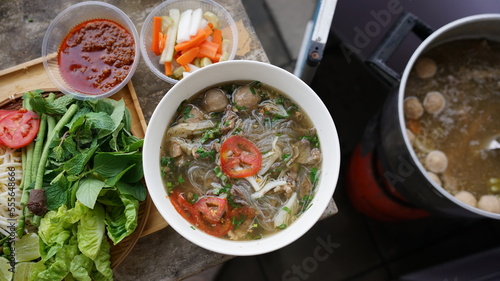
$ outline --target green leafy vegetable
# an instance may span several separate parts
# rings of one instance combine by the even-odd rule
[[[103,187],[104,187],[105,183],[101,180],[94,178],[85,178],[80,181],[76,194],[76,197],[81,203],[90,208],[94,208],[95,203],[100,192]]]
[[[44,189],[49,211],[41,217],[33,216],[32,223],[38,227],[41,260],[32,264],[30,276],[32,280],[112,280],[113,276],[111,268],[108,239],[117,244],[136,230],[140,200],[145,200],[147,193],[143,183],[142,156],[141,152],[143,140],[131,134],[132,118],[123,100],[104,99],[92,101],[79,101],[66,96],[55,98],[55,94],[43,95],[41,90],[25,93],[23,103],[26,107],[36,111],[41,117],[41,129],[35,143],[23,153],[23,169],[29,169],[27,178],[23,177],[23,185],[26,192],[33,188]],[[27,204],[27,196],[23,195],[23,199]],[[23,214],[30,213],[25,207]],[[24,226],[24,216],[20,225]],[[22,226],[20,236],[24,230]]]
[[[77,235],[78,247],[81,252],[90,259],[95,260],[99,252],[101,244],[104,237],[105,228],[104,217],[104,208],[100,204],[96,204],[94,208],[86,210],[85,214],[83,215],[78,224],[78,230]]]

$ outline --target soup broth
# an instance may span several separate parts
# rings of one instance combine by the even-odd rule
[[[258,239],[286,228],[306,210],[313,196],[320,172],[322,157],[316,131],[307,115],[283,93],[269,86],[256,81],[234,81],[221,84],[202,91],[180,105],[164,136],[161,159],[162,173],[170,200],[178,212],[195,227],[211,235],[234,240]]]
[[[453,195],[460,194],[457,198],[472,206],[482,208],[480,201],[485,196],[493,200],[493,204],[498,206],[486,210],[500,213],[500,202],[498,196],[500,189],[500,149],[488,149],[488,144],[496,137],[500,135],[500,69],[500,43],[481,39],[465,39],[442,44],[428,51],[417,61],[409,76],[405,91],[406,95],[404,106],[408,135],[416,154],[435,181]],[[467,192],[465,201],[461,192]],[[492,195],[497,197],[496,203]]]

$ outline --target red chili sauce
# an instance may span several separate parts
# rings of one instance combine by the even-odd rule
[[[108,91],[123,81],[129,72],[134,60],[135,53],[133,37],[127,30],[118,24],[112,21],[99,19],[84,22],[76,26],[70,31],[61,44],[59,51],[59,65],[62,77],[73,88],[78,91],[91,95],[101,94]]]

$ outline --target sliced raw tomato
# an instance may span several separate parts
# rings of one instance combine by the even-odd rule
[[[196,224],[197,222],[197,213],[193,205],[186,200],[183,195],[183,194],[176,190],[174,191],[169,196],[170,200],[177,212],[189,222],[192,224]]]
[[[0,143],[11,148],[20,148],[26,146],[34,140],[38,132],[40,124],[40,120],[38,114],[33,111],[29,111],[25,109],[21,109],[16,111],[6,112],[0,111]]]
[[[227,234],[232,228],[232,222],[227,212],[220,220],[220,221],[216,223],[209,221],[203,216],[198,216],[197,218],[197,222],[196,226],[201,230],[210,235],[218,237],[221,237]]]
[[[247,139],[241,136],[232,136],[224,141],[222,144],[220,153],[221,167],[225,174],[231,177],[240,178],[251,176],[257,173],[261,167],[262,159],[262,155],[254,143]]]
[[[222,198],[211,196],[204,196],[197,201],[194,205],[195,209],[201,213],[205,219],[211,222],[216,223],[220,222],[221,219],[228,209],[228,203],[226,198]]]
[[[16,112],[18,111],[16,110],[1,110],[0,108],[0,119],[1,119],[11,113]]]

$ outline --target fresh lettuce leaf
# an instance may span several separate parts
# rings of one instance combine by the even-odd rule
[[[45,281],[62,280],[70,273],[70,264],[73,259],[78,253],[78,248],[76,238],[75,236],[71,236],[65,246],[58,249],[55,256],[46,261],[44,265],[46,269],[39,272],[38,273],[33,280],[41,281]],[[37,271],[39,269],[34,269]]]
[[[84,281],[92,281],[89,275],[93,267],[93,263],[92,259],[91,259],[86,256],[82,254],[79,254],[74,257],[70,264],[70,271],[72,275],[72,276],[75,280]]]
[[[110,252],[110,245],[106,239],[103,239],[100,249],[100,251],[97,256],[97,257],[94,261],[94,269],[89,276],[95,281],[113,281],[113,273],[111,269]]]
[[[78,224],[77,238],[79,250],[86,256],[93,260],[96,258],[100,250],[100,247],[104,238],[105,231],[104,214],[104,208],[99,204],[95,204],[94,209],[87,209],[87,210],[80,220]]]
[[[137,226],[138,212],[139,205],[139,201],[128,195],[120,195],[120,197],[122,204],[121,206],[108,206],[106,209],[106,217],[105,222],[107,226],[107,231],[108,237],[112,240],[115,245],[121,241],[133,232]]]

